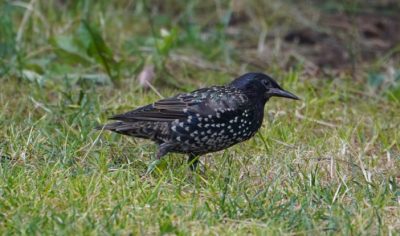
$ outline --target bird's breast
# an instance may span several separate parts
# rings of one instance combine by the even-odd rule
[[[178,143],[176,152],[204,153],[221,150],[248,139],[254,135],[256,131],[260,128],[262,120],[262,115],[258,114],[254,109],[249,108],[240,110],[220,109],[213,114],[205,115],[197,113],[188,114],[187,119],[177,119],[170,124],[170,130],[171,134],[169,138],[171,142]]]

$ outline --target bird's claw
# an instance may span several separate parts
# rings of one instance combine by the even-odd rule
[[[149,164],[147,169],[146,174],[147,175],[153,172],[154,170],[160,162],[160,159],[156,159],[154,160]]]

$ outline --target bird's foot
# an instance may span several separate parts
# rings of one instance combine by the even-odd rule
[[[205,175],[206,167],[199,159],[198,157],[190,159],[189,157],[188,164],[191,171],[192,172],[196,172],[201,175],[203,176]]]
[[[171,145],[167,143],[162,143],[164,144],[160,144],[159,147],[158,151],[157,151],[155,159],[153,159],[151,163],[150,163],[146,172],[146,176],[147,175],[153,172],[154,170],[161,161],[162,157],[166,155],[171,147]]]
[[[146,175],[147,175],[151,174],[160,162],[161,162],[160,159],[154,159],[148,166],[146,173]]]

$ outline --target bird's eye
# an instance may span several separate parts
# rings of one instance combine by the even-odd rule
[[[265,87],[269,87],[270,85],[269,81],[265,80],[262,80],[262,82]]]

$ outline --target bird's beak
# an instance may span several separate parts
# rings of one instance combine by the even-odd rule
[[[287,98],[296,100],[300,100],[300,98],[293,94],[289,92],[282,89],[276,88],[270,88],[268,92],[267,92],[269,96],[274,96]]]

